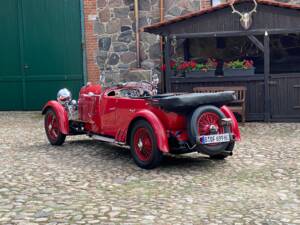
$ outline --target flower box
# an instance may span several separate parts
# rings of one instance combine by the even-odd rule
[[[242,75],[240,76],[254,75],[255,73],[255,68],[253,67],[254,68],[244,69],[240,68],[236,69],[230,68],[223,68],[224,77],[225,76],[235,76]]]
[[[194,71],[186,72],[185,75],[186,78],[194,78],[209,77],[214,77],[215,75],[215,71],[217,70],[213,69],[209,69],[205,71],[200,70],[202,71]]]
[[[171,76],[174,77],[184,77],[185,75],[186,74],[176,71],[171,71]]]

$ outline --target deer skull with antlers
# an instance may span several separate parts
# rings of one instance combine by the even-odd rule
[[[232,13],[236,13],[241,16],[240,20],[241,26],[246,30],[247,30],[251,27],[252,23],[252,14],[256,12],[257,7],[257,3],[256,0],[253,0],[253,1],[255,5],[253,9],[249,12],[244,12],[242,13],[236,10],[234,6],[234,2],[235,4],[234,0],[230,5],[232,9]]]

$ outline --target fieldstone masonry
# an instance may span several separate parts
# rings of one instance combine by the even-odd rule
[[[94,23],[94,31],[97,37],[98,43],[98,47],[96,55],[96,61],[100,71],[111,70],[120,71],[121,77],[130,77],[130,70],[137,67],[136,56],[135,20],[134,9],[134,0],[97,0],[97,7],[98,19]],[[160,46],[160,40],[158,36],[145,33],[141,33],[140,48],[141,65],[143,69],[149,69],[153,70],[157,73],[160,73],[159,69],[161,53]],[[165,0],[164,17],[168,19],[198,10],[201,8],[205,8],[209,7],[208,0]],[[160,0],[139,0],[140,27],[160,21],[160,16],[159,11]],[[294,4],[299,4],[300,0],[281,0],[285,2],[291,2]]]
[[[134,0],[97,0],[97,6],[98,18],[94,23],[94,31],[97,37],[98,45],[96,61],[100,71],[109,70],[120,71],[121,77],[131,76],[127,72],[137,67],[136,56],[136,46],[134,4]],[[158,68],[160,63],[161,52],[160,51],[160,40],[158,36],[145,33],[141,33],[140,51],[141,65],[143,69],[153,69],[159,72]],[[196,10],[200,9],[200,0],[166,0],[165,5],[165,19],[169,19],[173,17],[177,16]],[[160,21],[159,7],[160,1],[158,0],[140,0],[139,3],[140,23],[140,27]]]

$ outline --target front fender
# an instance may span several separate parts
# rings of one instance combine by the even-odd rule
[[[138,112],[137,112],[135,116],[132,121],[133,121],[139,118],[142,118],[148,121],[151,125],[155,133],[157,141],[157,144],[160,151],[167,153],[169,152],[168,138],[167,137],[166,131],[163,125],[157,116],[152,112],[148,110],[142,110]]]
[[[64,107],[59,103],[56,101],[49,101],[43,108],[42,112],[43,116],[47,111],[47,110],[52,109],[55,113],[56,114],[58,119],[60,132],[66,135],[70,134],[69,133],[69,125],[68,114]]]
[[[241,140],[240,131],[238,125],[238,123],[235,116],[231,110],[226,106],[223,106],[220,108],[221,110],[228,119],[229,117],[232,121],[232,126],[231,124],[232,131],[235,136],[235,140],[239,141]]]

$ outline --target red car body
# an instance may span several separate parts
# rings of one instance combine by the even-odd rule
[[[63,135],[86,134],[97,139],[108,142],[112,142],[119,145],[128,146],[133,145],[130,143],[131,131],[137,121],[145,121],[152,127],[158,151],[165,153],[175,153],[180,142],[184,154],[186,152],[196,151],[196,149],[188,148],[185,143],[189,143],[188,122],[188,117],[183,113],[173,112],[167,111],[156,104],[160,100],[150,97],[143,98],[127,96],[127,91],[137,91],[140,87],[137,82],[121,86],[117,86],[103,90],[100,85],[88,85],[82,88],[79,95],[78,106],[78,115],[75,119],[71,119],[68,111],[66,107],[57,101],[50,101],[43,107],[43,114],[50,110],[54,112],[58,129],[57,131]],[[237,121],[234,115],[227,106],[222,106],[218,108],[230,121],[230,132],[232,135],[232,142],[240,140],[240,133]],[[53,129],[54,125],[49,124],[45,119],[45,126],[48,137],[50,132],[47,126]],[[175,139],[176,143],[175,151],[173,144]],[[125,91],[125,96],[120,94]],[[151,138],[147,138],[151,141]]]

